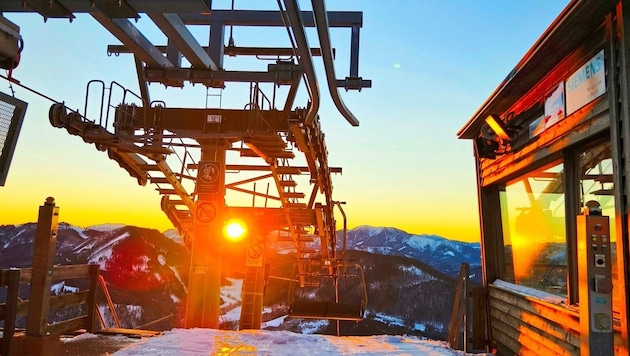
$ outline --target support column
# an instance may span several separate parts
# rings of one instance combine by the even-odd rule
[[[260,231],[255,231],[253,236],[250,237],[249,245],[247,249],[246,260],[245,275],[243,283],[241,315],[239,325],[239,330],[250,329],[261,329],[265,280],[264,265],[265,237]]]
[[[197,194],[196,208],[194,214],[194,229],[191,254],[191,259],[186,310],[185,327],[190,328],[198,327],[218,329],[219,325],[220,309],[221,268],[224,250],[224,238],[222,233],[225,207],[225,163],[226,151],[229,143],[221,139],[201,142],[201,160],[199,164],[195,190]]]
[[[59,208],[54,205],[54,198],[48,197],[43,206],[40,206],[34,247],[33,263],[30,289],[26,331],[26,335],[42,337],[47,335],[47,322],[50,306],[51,288],[53,277],[53,269],[57,237]]]

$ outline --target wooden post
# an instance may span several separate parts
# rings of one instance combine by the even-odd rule
[[[461,349],[466,350],[467,348],[467,319],[468,291],[467,283],[468,285],[469,265],[466,263],[462,263],[458,277],[457,289],[456,290],[447,341],[452,349]],[[462,324],[463,326],[463,344],[460,348],[460,335],[462,332]]]
[[[47,319],[50,306],[51,288],[53,277],[53,268],[57,238],[59,208],[54,205],[54,198],[48,197],[44,205],[39,207],[39,214],[36,235],[34,245],[34,251],[28,310],[26,330],[26,334],[32,336],[47,336]]]
[[[85,327],[86,331],[87,331],[92,333],[96,331],[96,318],[97,312],[96,295],[98,286],[98,282],[100,277],[100,265],[94,264],[89,266],[90,284],[90,288],[87,300],[87,319]]]
[[[7,274],[7,282],[6,280],[7,290],[6,303],[2,344],[2,355],[9,355],[11,340],[15,331],[15,326],[17,315],[17,305],[19,294],[20,269],[10,269]]]

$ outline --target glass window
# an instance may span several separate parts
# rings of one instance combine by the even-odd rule
[[[531,172],[508,183],[500,198],[506,261],[506,272],[504,278],[514,283],[566,296],[567,267],[565,221],[565,200],[563,178],[563,163],[556,163]]]

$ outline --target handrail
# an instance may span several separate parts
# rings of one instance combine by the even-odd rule
[[[348,110],[340,96],[337,85],[335,72],[332,53],[332,48],[330,40],[328,18],[324,2],[324,0],[311,0],[314,15],[315,23],[317,29],[321,50],[322,58],[326,74],[329,91],[335,105],[340,112],[352,126],[359,126],[359,120]]]
[[[302,67],[307,79],[307,88],[311,102],[305,120],[305,124],[310,125],[319,110],[320,102],[320,95],[312,58],[309,46],[300,12],[299,5],[296,0],[284,0],[287,14],[289,18],[289,23],[293,30],[293,34],[297,43],[297,47],[299,54],[298,62]]]

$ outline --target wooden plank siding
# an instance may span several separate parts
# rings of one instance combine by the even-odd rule
[[[535,354],[540,355],[552,354],[557,355],[579,355],[579,318],[575,311],[553,305],[527,297],[518,294],[496,286],[490,285],[489,293],[490,322],[494,341],[498,344],[497,350],[504,350],[501,354],[505,353],[519,355]]]

